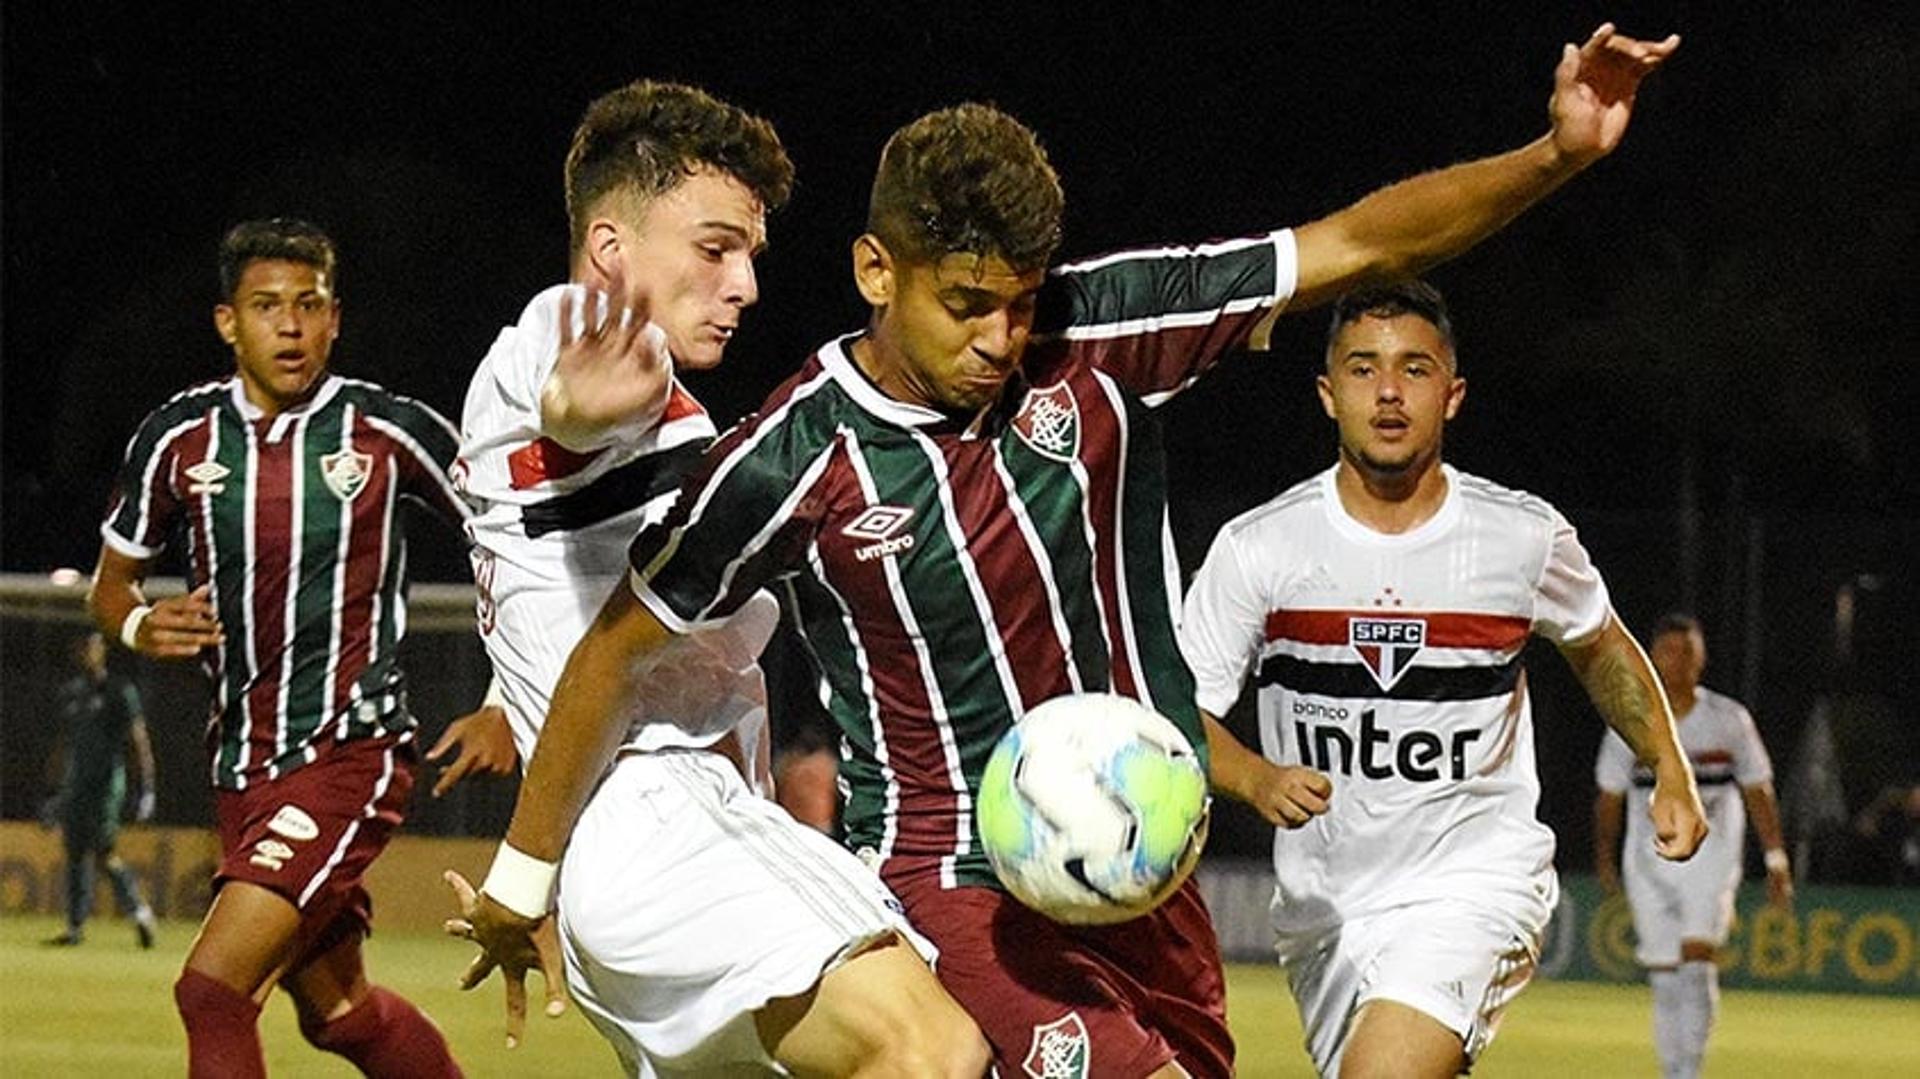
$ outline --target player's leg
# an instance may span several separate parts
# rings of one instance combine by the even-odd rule
[[[319,941],[279,982],[294,1000],[302,1034],[314,1047],[343,1057],[374,1079],[460,1075],[446,1042],[436,1025],[402,996],[367,981],[362,952],[364,926],[351,910],[343,910]]]
[[[94,873],[92,841],[86,830],[69,820],[63,828],[66,887],[66,928],[62,933],[46,941],[48,945],[65,946],[78,945],[84,940],[84,927],[94,903]]]
[[[1453,1075],[1470,1067],[1495,1036],[1506,1009],[1530,981],[1537,961],[1539,930],[1551,907],[1529,905],[1529,919],[1478,901],[1451,900],[1416,904],[1347,923],[1340,932],[1354,937],[1350,968],[1365,972],[1354,991],[1349,1030],[1336,1056],[1338,1076],[1349,1077]]]
[[[1717,949],[1714,940],[1682,939],[1679,966],[1672,972],[1673,986],[1671,1005],[1675,1018],[1673,1037],[1676,1049],[1674,1067],[1667,1069],[1667,1075],[1689,1077],[1700,1074],[1711,1031],[1716,1019],[1719,1000]]]
[[[989,1062],[989,1047],[976,1026],[944,990],[920,956],[896,939],[866,950],[831,970],[808,993],[771,1001],[754,1015],[761,1040],[775,1059],[797,1075],[867,1076],[916,1075],[973,1079],[985,1073]]]
[[[266,1074],[256,1023],[261,1005],[291,950],[300,925],[300,913],[290,901],[260,885],[235,880],[221,886],[188,955],[184,968],[174,987],[176,1005],[187,1033],[189,1070],[191,1079],[245,1079]]]
[[[1338,1073],[1341,1079],[1389,1079],[1399,1077],[1442,1079],[1459,1074],[1466,1065],[1464,1044],[1460,1035],[1433,1017],[1409,1005],[1394,1000],[1374,999],[1361,1006],[1353,1021]]]
[[[936,872],[899,877],[894,887],[915,926],[939,948],[937,970],[940,982],[973,1018],[991,1045],[994,1065],[1002,1075],[1077,1074],[1092,1065],[1098,1074],[1129,1076],[1180,1075],[1177,1050],[1163,1033],[1149,1025],[1149,993],[1136,978],[1137,971],[1121,966],[1095,943],[1025,907],[1007,894],[984,887],[940,888]],[[1231,1057],[1215,1071],[1197,1061],[1188,1071],[1209,1077],[1230,1074]]]
[[[154,944],[154,915],[140,893],[137,881],[130,867],[119,857],[112,842],[95,851],[97,865],[107,876],[113,891],[117,910],[134,922],[139,946],[149,950]]]

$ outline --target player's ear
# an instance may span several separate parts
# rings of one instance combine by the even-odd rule
[[[1450,421],[1455,418],[1465,398],[1467,389],[1466,379],[1455,377],[1449,388],[1445,419]]]
[[[852,265],[856,286],[871,307],[884,307],[891,303],[895,293],[896,281],[893,256],[875,234],[867,233],[857,237],[852,246]]]
[[[599,217],[590,222],[586,232],[584,251],[594,270],[605,280],[617,280],[622,272],[620,260],[625,240],[618,223],[609,217]]]
[[[1337,415],[1331,380],[1327,373],[1316,376],[1316,389],[1326,415],[1331,419],[1337,419]]]
[[[237,344],[237,318],[235,309],[232,305],[223,303],[215,306],[213,310],[213,319],[216,330],[223,341],[231,346]]]

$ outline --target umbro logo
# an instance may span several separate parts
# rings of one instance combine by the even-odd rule
[[[1313,568],[1296,586],[1296,590],[1301,593],[1324,593],[1334,591],[1339,587],[1325,563],[1316,563]]]
[[[915,542],[911,532],[902,532],[915,515],[912,508],[883,505],[870,506],[841,529],[843,535],[856,540],[873,541],[854,549],[855,558],[863,562],[892,555],[910,549]]]
[[[185,474],[192,482],[188,488],[188,493],[194,495],[217,495],[223,492],[225,485],[219,482],[230,475],[231,470],[215,461],[205,460],[185,469]]]

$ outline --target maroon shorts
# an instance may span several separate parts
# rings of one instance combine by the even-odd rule
[[[941,949],[936,968],[941,982],[979,1025],[993,1047],[999,1075],[1006,1077],[1067,1075],[1137,1079],[1176,1059],[1193,1077],[1231,1076],[1235,1049],[1226,1021],[1224,975],[1214,930],[1195,882],[1191,880],[1150,915],[1114,926],[1069,928],[1030,910],[1006,893],[979,886],[942,891],[934,874],[916,873],[888,879],[915,927]]]
[[[361,884],[362,875],[402,822],[414,781],[417,759],[413,741],[382,737],[322,745],[317,760],[279,778],[241,790],[217,790],[215,809],[223,856],[214,885],[243,880],[283,896],[301,911],[300,940],[309,946],[334,941],[344,932],[364,933],[371,923],[371,901]]]

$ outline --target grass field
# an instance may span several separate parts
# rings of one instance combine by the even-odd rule
[[[126,924],[97,919],[80,949],[48,949],[36,943],[59,928],[53,919],[8,917],[0,926],[0,1076],[131,1077],[177,1075],[184,1069],[184,1038],[171,1008],[170,985],[193,929],[184,923],[165,924],[158,949],[136,951]],[[1730,1077],[1920,1076],[1920,1000],[1727,992],[1708,1062],[1707,1074]],[[375,976],[423,1005],[443,1026],[470,1077],[612,1075],[613,1055],[579,1017],[537,1019],[521,1047],[509,1053],[502,1044],[497,985],[464,995],[452,985],[467,952],[444,937],[387,933],[369,942],[369,965]],[[1476,1077],[1657,1075],[1648,1037],[1649,994],[1642,988],[1541,981],[1523,995]],[[1309,1075],[1292,1007],[1275,968],[1244,966],[1230,970],[1230,1007],[1244,1077]],[[269,1069],[277,1077],[353,1076],[351,1068],[306,1046],[297,1033],[290,1006],[282,999],[270,1003],[262,1019]]]

